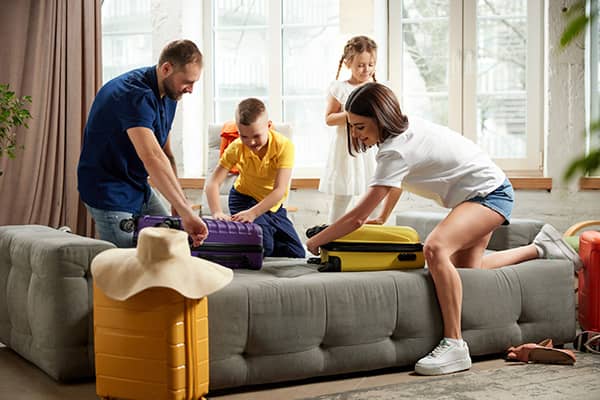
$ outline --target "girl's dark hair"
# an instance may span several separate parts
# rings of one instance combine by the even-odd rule
[[[379,130],[379,143],[385,141],[388,137],[400,135],[408,129],[409,123],[407,116],[402,113],[398,100],[393,91],[386,86],[378,83],[367,83],[353,90],[346,102],[345,107],[346,112],[374,119]],[[347,132],[349,152],[352,156],[357,152],[363,152],[368,149],[358,140],[352,137],[349,124],[347,122]]]
[[[203,65],[203,58],[202,54],[196,45],[191,40],[176,40],[167,44],[162,51],[159,58],[158,65],[162,65],[166,62],[170,62],[175,68],[181,68],[188,64],[193,63],[198,64],[201,68]]]
[[[341,68],[345,61],[350,62],[355,56],[360,54],[366,51],[376,57],[377,49],[377,45],[375,41],[370,38],[366,36],[356,36],[348,40],[344,48],[344,51],[340,59],[336,75],[336,80],[338,79],[340,74]],[[375,74],[374,72],[372,76],[374,82],[376,81]]]

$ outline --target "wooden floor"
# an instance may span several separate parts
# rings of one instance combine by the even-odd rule
[[[42,371],[11,350],[0,345],[0,399],[13,400],[88,400],[97,399],[95,392],[95,385],[92,380],[84,382],[65,384],[57,383]],[[395,370],[392,372],[363,374],[348,376],[342,379],[313,380],[302,382],[298,384],[273,385],[243,390],[210,393],[208,398],[222,400],[241,400],[245,399],[260,400],[293,400],[333,393],[417,380],[426,378],[415,375],[412,370]],[[491,369],[504,365],[505,361],[499,358],[475,361],[473,365],[472,371]]]

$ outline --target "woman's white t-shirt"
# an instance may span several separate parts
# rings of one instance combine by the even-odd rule
[[[369,149],[367,152],[358,154],[354,157],[349,154],[348,149],[348,143],[346,129],[346,125],[337,125],[335,129],[334,137],[331,139],[326,166],[321,177],[319,187],[319,191],[331,194],[342,195],[361,195],[365,193],[367,189],[375,171],[375,149]],[[341,111],[344,111],[346,101],[352,91],[359,86],[352,85],[347,81],[336,81],[332,82],[329,88],[328,93],[336,99],[342,106]]]
[[[402,134],[390,137],[380,144],[376,157],[377,165],[375,173],[370,185],[396,187],[433,200],[444,207],[452,208],[469,199],[479,196],[486,196],[502,184],[506,178],[505,174],[480,147],[460,134],[442,126],[417,118],[409,118],[409,128]]]

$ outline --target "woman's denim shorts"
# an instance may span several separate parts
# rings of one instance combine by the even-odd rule
[[[509,225],[514,202],[514,190],[508,178],[506,178],[504,182],[497,188],[486,196],[484,197],[480,196],[472,198],[466,201],[479,203],[495,211],[504,217],[505,220],[503,225]]]

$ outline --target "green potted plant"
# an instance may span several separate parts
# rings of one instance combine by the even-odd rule
[[[17,97],[15,92],[11,91],[8,84],[0,84],[0,158],[6,154],[10,158],[15,158],[17,146],[16,128],[20,126],[28,127],[27,121],[31,118],[31,114],[25,107],[31,103],[31,97],[27,96]],[[0,175],[4,174],[0,169]]]

